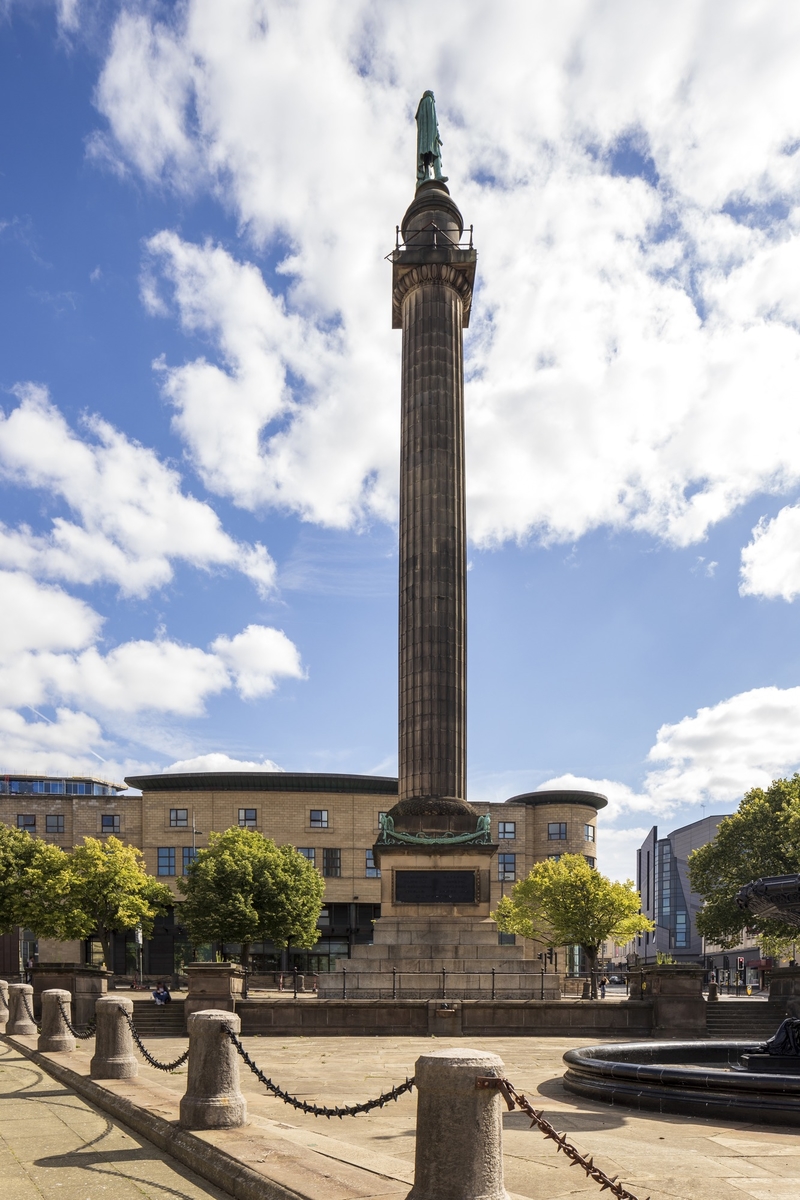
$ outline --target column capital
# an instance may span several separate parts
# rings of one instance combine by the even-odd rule
[[[425,284],[438,284],[451,287],[460,295],[462,302],[462,326],[467,329],[469,322],[477,259],[477,252],[473,249],[414,247],[407,249],[394,251],[392,255],[393,274],[392,287],[392,328],[402,328],[402,311],[404,299],[412,290]]]

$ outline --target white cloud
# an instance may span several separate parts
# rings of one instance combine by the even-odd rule
[[[740,594],[745,595],[759,595],[770,598],[780,598],[791,602],[800,592],[800,506],[786,506],[771,520],[762,519],[754,529],[752,542],[742,550]]]
[[[163,769],[167,772],[211,772],[234,771],[272,772],[279,772],[283,769],[271,760],[265,759],[259,762],[237,759],[223,753],[209,753],[178,761]]]
[[[274,692],[277,677],[305,678],[297,648],[282,631],[258,625],[250,625],[232,639],[220,635],[212,644],[211,649],[218,658],[234,674],[240,695],[245,699],[252,699]]]
[[[105,774],[121,778],[120,772],[154,769],[152,764],[120,760],[120,739],[137,739],[143,722],[165,716],[194,717],[203,715],[208,699],[235,687],[244,700],[269,695],[281,680],[305,678],[298,650],[283,632],[253,623],[235,637],[218,637],[208,650],[167,639],[128,641],[105,651],[100,642],[102,619],[88,605],[52,585],[45,585],[22,573],[0,571],[4,619],[0,624],[0,690],[6,707],[0,707],[0,760],[10,769],[73,774],[97,771],[99,762]],[[56,708],[55,721],[38,711],[43,705]],[[27,708],[37,720],[27,720],[20,711]]]
[[[660,728],[646,760],[655,766],[647,772],[640,791],[613,780],[564,775],[542,782],[536,790],[555,788],[582,788],[603,793],[610,799],[603,817],[613,824],[631,812],[655,817],[673,817],[682,807],[712,802],[729,805],[753,787],[767,787],[772,780],[792,773],[800,767],[800,688],[761,687],[735,695],[712,706],[699,709],[696,714]]]
[[[41,489],[66,502],[79,523],[56,516],[48,534],[36,534],[25,525],[12,530],[0,523],[0,565],[71,583],[89,584],[107,580],[116,584],[123,595],[142,596],[173,578],[173,561],[181,560],[199,568],[231,567],[250,577],[262,593],[274,586],[275,566],[264,546],[239,544],[226,533],[211,506],[183,493],[179,474],[162,463],[153,451],[132,441],[97,416],[86,421],[88,438],[82,440],[67,424],[60,412],[50,403],[45,389],[28,383],[15,389],[21,403],[6,416],[0,411],[0,473],[20,486]]]
[[[95,640],[99,634],[102,623],[101,617],[84,602],[68,595],[59,588],[42,585],[23,573],[0,571],[0,591],[2,595],[3,618],[0,622],[0,661],[33,648],[43,652],[80,650]]]
[[[148,293],[164,308],[157,272],[167,278],[182,325],[208,337],[217,359],[167,367],[164,386],[176,407],[176,425],[207,485],[248,507],[277,503],[328,525],[392,514],[396,500],[398,342],[389,324],[389,276],[380,262],[413,186],[413,105],[425,86],[436,87],[453,193],[477,228],[480,284],[468,345],[469,510],[473,537],[486,544],[509,538],[573,539],[599,524],[633,527],[684,546],[758,492],[783,490],[800,482],[800,418],[793,383],[800,365],[795,263],[800,255],[800,80],[796,72],[800,12],[781,3],[711,0],[654,7],[632,2],[488,7],[479,0],[432,10],[420,0],[375,7],[355,0],[333,7],[315,0],[267,10],[259,0],[224,8],[190,0],[169,26],[139,14],[121,14],[98,89],[98,104],[110,123],[109,152],[156,184],[211,188],[260,247],[282,236],[284,301],[248,267],[214,246],[191,246],[169,232],[154,238]],[[233,413],[244,451],[241,472],[225,439],[225,421]]]

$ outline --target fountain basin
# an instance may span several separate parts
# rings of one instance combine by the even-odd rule
[[[800,1125],[800,1074],[749,1070],[741,1061],[744,1055],[757,1055],[762,1047],[750,1041],[655,1041],[609,1044],[570,1050],[563,1056],[568,1068],[562,1080],[567,1091],[609,1104],[646,1110],[752,1123]]]

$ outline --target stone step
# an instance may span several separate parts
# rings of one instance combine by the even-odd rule
[[[181,1036],[185,1033],[184,1004],[182,1000],[173,1000],[169,1005],[157,1006],[151,998],[149,1001],[142,998],[133,1001],[134,1006],[133,1019],[138,1032],[143,1036]]]
[[[765,1040],[772,1036],[776,1031],[784,1017],[782,1009],[760,1002],[732,1000],[709,1003],[706,1012],[706,1024],[709,1035],[717,1039],[754,1038]]]

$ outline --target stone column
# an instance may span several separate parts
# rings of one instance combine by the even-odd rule
[[[6,1033],[12,1036],[36,1036],[38,1031],[35,1022],[29,1017],[28,1010],[33,1013],[33,989],[31,985],[24,983],[11,983],[9,987],[9,1016],[7,1024]]]
[[[90,1076],[94,1079],[132,1078],[138,1074],[138,1062],[135,1056],[132,1035],[124,1014],[133,1015],[133,1002],[129,999],[113,995],[100,997],[95,1004],[96,1029],[95,1042],[95,1052],[90,1063]]]
[[[71,994],[67,991],[59,989],[48,989],[41,993],[42,1006],[41,1027],[37,1047],[40,1052],[73,1052],[76,1047],[76,1040],[70,1031],[62,1011],[61,1004],[69,1017],[71,1012]]]
[[[0,1033],[6,1032],[6,1026],[9,1017],[8,1004],[8,983],[4,980],[0,980]]]
[[[415,1070],[416,1087],[418,1091],[415,1181],[407,1200],[509,1200],[504,1185],[502,1147],[502,1101],[499,1091],[477,1088],[477,1077],[491,1075],[504,1076],[504,1064],[497,1055],[477,1050],[436,1050],[417,1059]]]
[[[430,797],[466,798],[466,553],[463,388],[463,328],[468,324],[476,257],[474,250],[457,247],[464,226],[460,213],[444,184],[428,183],[421,186],[402,223],[406,247],[393,255],[393,324],[403,330],[400,498],[399,615],[399,800]]]
[[[191,1129],[233,1128],[245,1124],[248,1107],[239,1085],[239,1059],[236,1049],[223,1030],[228,1029],[239,1035],[242,1023],[238,1015],[221,1010],[207,1010],[194,1013],[188,1017],[189,1043],[188,1075],[186,1092],[180,1103],[180,1127]]]

